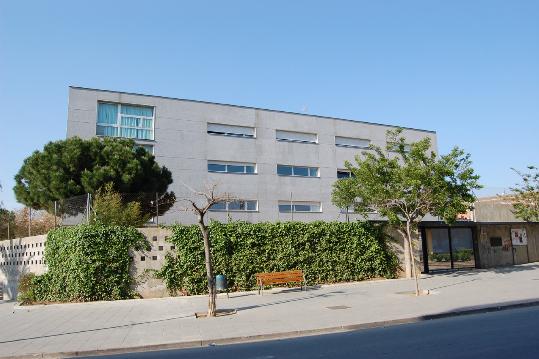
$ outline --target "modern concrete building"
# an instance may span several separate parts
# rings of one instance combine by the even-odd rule
[[[201,190],[205,184],[218,184],[218,191],[228,193],[241,200],[217,205],[208,217],[223,221],[229,218],[256,222],[260,221],[297,220],[305,221],[324,220],[345,220],[344,212],[331,203],[332,184],[340,177],[349,175],[344,169],[346,160],[351,161],[371,144],[385,146],[386,131],[397,126],[288,112],[181,99],[75,87],[70,86],[67,137],[76,136],[87,139],[96,136],[128,137],[153,152],[158,162],[171,170],[174,182],[169,189],[176,193],[177,198],[193,197],[188,187]],[[192,223],[196,218],[191,214],[180,210],[187,204],[179,202],[160,219],[160,223]],[[411,142],[429,136],[436,150],[436,132],[405,128],[402,134]]]

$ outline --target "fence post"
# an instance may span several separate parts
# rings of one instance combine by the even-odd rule
[[[32,213],[32,209],[30,206],[29,208],[28,217],[29,215],[28,222],[28,235],[30,238],[31,234],[31,221]]]
[[[56,230],[57,224],[57,202],[55,199],[54,204],[54,227]]]
[[[159,226],[159,203],[158,192],[156,192],[156,225]]]
[[[292,196],[293,195],[291,191],[290,194],[290,205],[291,221],[295,220],[293,219],[294,217],[294,207],[293,203]]]
[[[87,197],[86,214],[86,219],[88,225],[89,223],[90,206],[90,193],[87,193]]]

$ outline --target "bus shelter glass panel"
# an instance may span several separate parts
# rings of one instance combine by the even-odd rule
[[[426,229],[426,239],[428,258],[428,262],[429,270],[451,269],[451,258],[449,236],[448,228],[434,228],[430,229]]]
[[[451,228],[451,242],[453,262],[453,268],[457,269],[460,268],[474,268],[475,264],[473,244],[473,236],[471,228]]]

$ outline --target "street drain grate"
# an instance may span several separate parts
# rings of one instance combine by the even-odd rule
[[[339,305],[335,306],[329,306],[325,308],[332,310],[338,310],[347,309],[351,308],[348,306],[342,305]]]

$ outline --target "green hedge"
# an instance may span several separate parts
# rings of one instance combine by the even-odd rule
[[[129,269],[131,260],[129,250],[149,249],[149,244],[141,233],[134,228],[130,227],[108,226],[96,224],[59,228],[48,233],[45,250],[45,258],[49,270],[43,275],[35,276],[21,293],[19,299],[24,303],[37,302],[114,300],[132,298],[135,294],[131,287],[133,279],[130,275]]]
[[[296,222],[258,223],[233,222],[227,223],[211,222],[210,233],[213,248],[214,274],[226,274],[230,290],[249,290],[255,287],[255,273],[302,269],[305,273],[308,284],[316,284],[354,281],[377,277],[391,278],[396,276],[398,261],[396,256],[387,245],[388,238],[382,227],[366,222],[343,223],[339,222],[314,222],[310,223]],[[170,293],[198,294],[207,293],[205,272],[203,243],[198,226],[175,225],[171,228],[173,233],[169,240],[176,246],[176,253],[167,255],[162,269],[156,275],[163,279]]]

